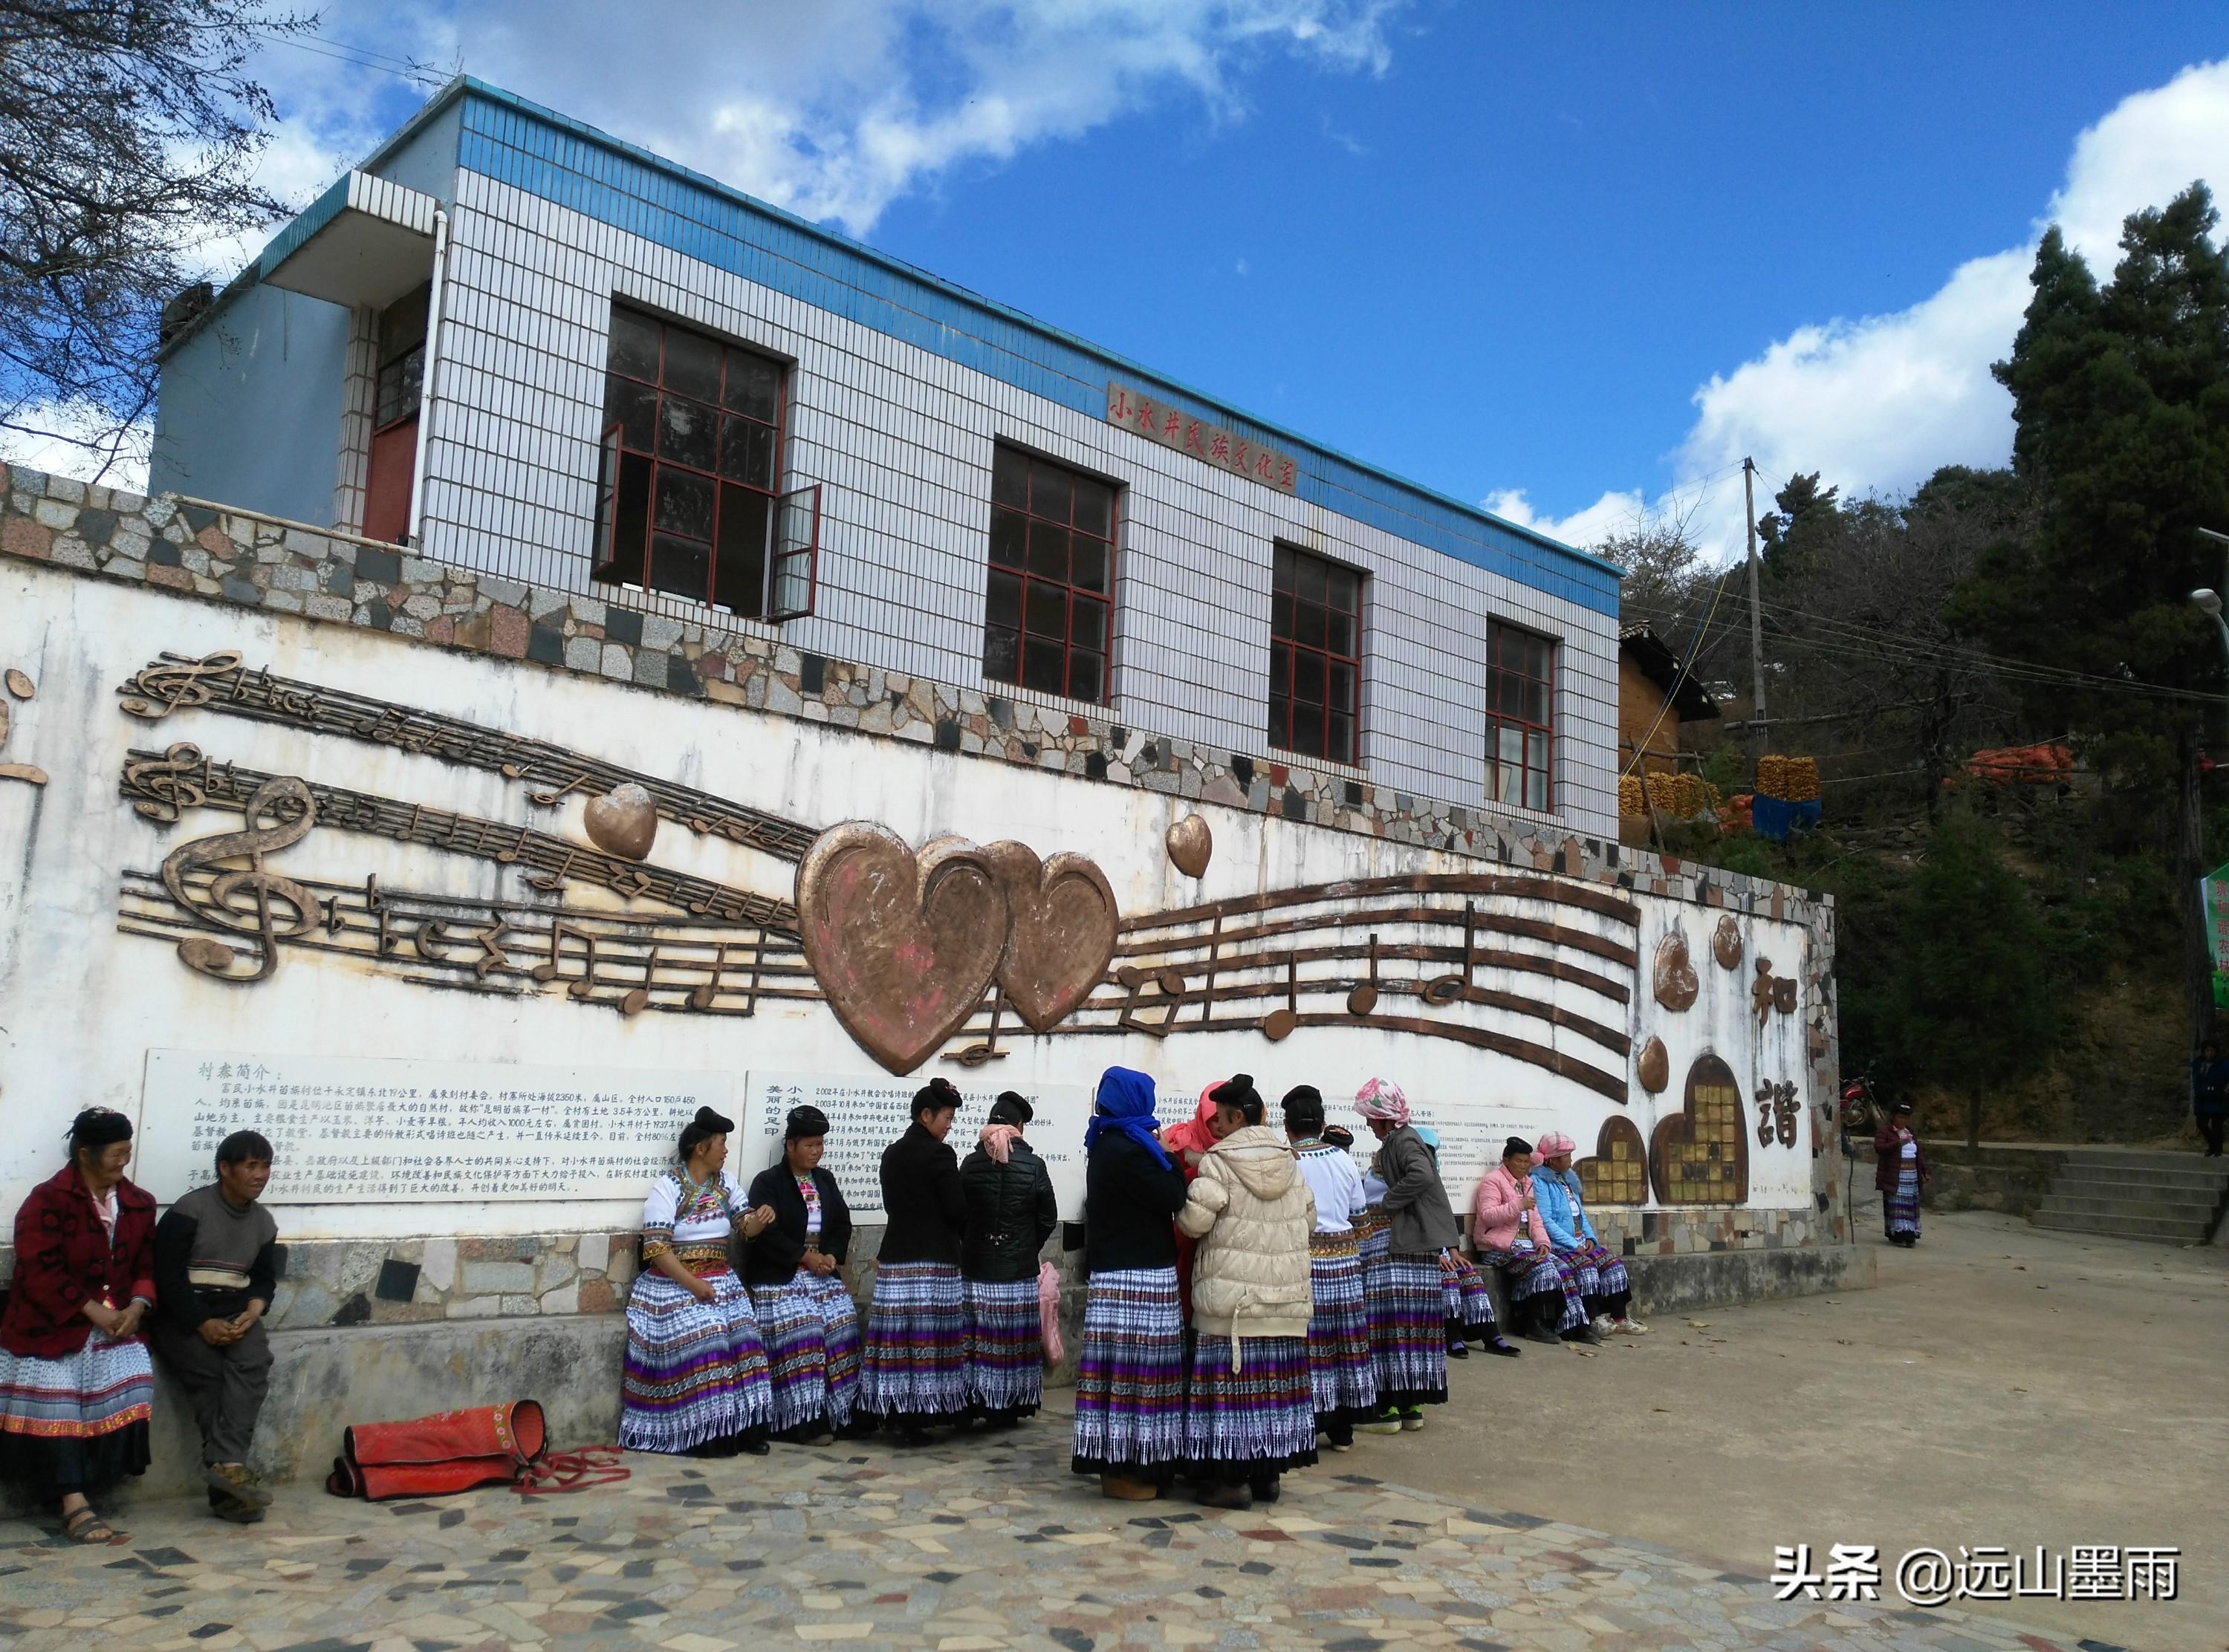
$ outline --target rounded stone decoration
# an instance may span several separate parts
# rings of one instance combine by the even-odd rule
[[[1722,968],[1731,970],[1738,968],[1744,955],[1744,944],[1738,925],[1732,915],[1727,914],[1721,917],[1715,929],[1712,951],[1716,961]]]
[[[1651,1094],[1661,1094],[1667,1086],[1669,1079],[1669,1060],[1667,1049],[1661,1038],[1652,1035],[1642,1048],[1636,1064],[1636,1076],[1643,1089]]]
[[[1692,1007],[1699,993],[1699,981],[1691,960],[1683,932],[1675,927],[1663,938],[1655,951],[1653,976],[1654,997],[1664,1008],[1675,1013],[1684,1012]]]
[[[1165,846],[1170,861],[1184,874],[1196,879],[1203,876],[1211,861],[1213,846],[1211,829],[1203,818],[1193,813],[1173,823],[1165,835]]]
[[[585,806],[583,819],[588,836],[595,845],[609,854],[639,861],[647,855],[654,842],[659,821],[655,803],[646,790],[639,784],[630,781],[616,787],[608,794],[590,799]]]

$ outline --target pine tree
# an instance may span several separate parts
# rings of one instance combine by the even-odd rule
[[[2197,887],[2202,868],[2200,746],[2221,724],[2222,650],[2213,626],[2188,599],[2193,588],[2220,585],[2222,561],[2198,528],[2229,528],[2229,262],[2212,241],[2218,218],[2207,188],[2196,183],[2165,207],[2129,217],[2113,280],[2102,289],[2055,227],[2042,239],[2033,273],[2034,295],[2010,357],[1994,369],[2014,399],[2014,470],[2039,501],[2034,532],[1991,548],[1953,606],[1953,623],[1983,636],[2001,652],[2092,675],[2097,686],[2038,692],[2034,710],[2074,737],[2092,765],[2152,801],[2183,906],[2182,967],[2195,1039],[2211,1025],[2210,969]],[[2181,700],[2140,689],[2184,690]]]
[[[2024,887],[2005,863],[1992,836],[1963,810],[1947,812],[1932,834],[1926,860],[1906,894],[1898,959],[1896,1001],[1905,1068],[1968,1097],[1968,1144],[1977,1146],[1983,1099],[1989,1087],[2031,1071],[2049,1050],[2056,1027],[2044,964],[2044,931]]]

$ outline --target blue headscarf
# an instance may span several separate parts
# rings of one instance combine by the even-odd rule
[[[1088,1124],[1085,1142],[1087,1154],[1095,1149],[1098,1141],[1109,1131],[1125,1134],[1149,1150],[1163,1168],[1172,1168],[1172,1162],[1154,1136],[1155,1092],[1153,1079],[1140,1072],[1111,1066],[1102,1075],[1096,1092],[1095,1113]]]

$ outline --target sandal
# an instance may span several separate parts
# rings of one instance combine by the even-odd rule
[[[89,1504],[63,1516],[63,1534],[68,1540],[87,1545],[106,1545],[114,1541],[117,1534]]]

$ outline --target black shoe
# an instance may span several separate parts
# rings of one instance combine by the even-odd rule
[[[1449,1357],[1455,1359],[1465,1359],[1469,1357],[1469,1349],[1467,1344],[1458,1341],[1449,1343],[1447,1350]]]
[[[1486,1345],[1487,1350],[1492,1354],[1506,1357],[1519,1357],[1521,1354],[1521,1349],[1498,1334],[1490,1338]]]
[[[1234,1486],[1217,1485],[1204,1488],[1198,1492],[1198,1501],[1205,1507],[1225,1510],[1242,1511],[1252,1508],[1254,1499],[1250,1488],[1243,1484]]]
[[[1590,1322],[1575,1328],[1559,1340],[1599,1347],[1604,1340]]]
[[[1559,1346],[1562,1340],[1553,1329],[1542,1325],[1537,1326],[1522,1333],[1526,1339],[1548,1346]]]
[[[1282,1493],[1280,1476],[1273,1475],[1263,1479],[1257,1479],[1249,1482],[1249,1489],[1253,1500],[1258,1503],[1273,1503],[1280,1500]]]

